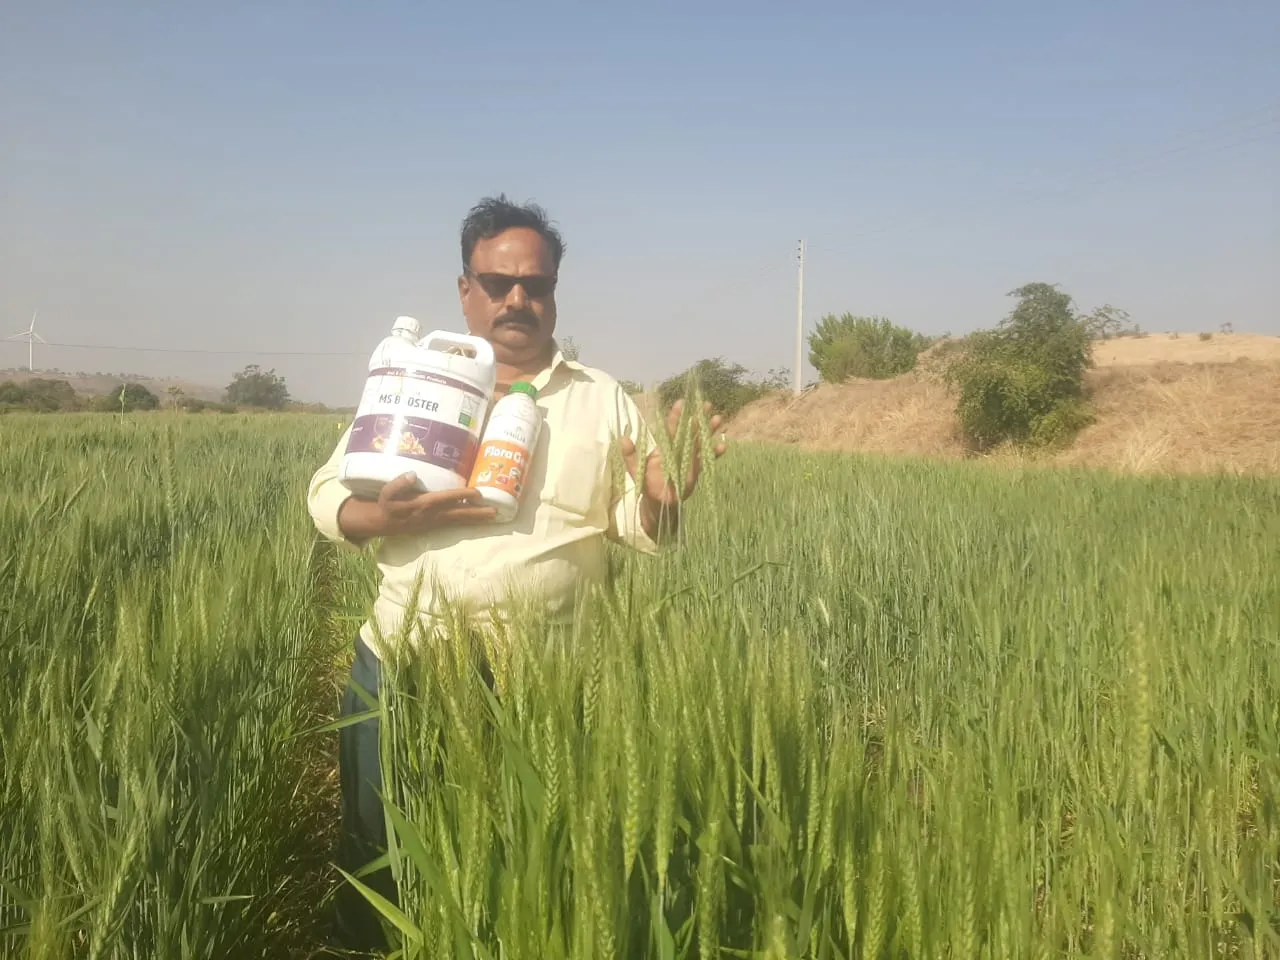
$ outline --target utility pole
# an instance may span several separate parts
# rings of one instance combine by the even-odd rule
[[[804,282],[805,242],[802,238],[799,242],[798,253],[798,276],[795,362],[793,370],[794,394],[798,397],[802,393],[803,377],[802,373],[803,363],[804,316]]]

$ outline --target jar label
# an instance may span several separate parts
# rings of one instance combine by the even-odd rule
[[[347,453],[377,453],[403,457],[467,475],[474,459],[487,400],[484,392],[460,380],[426,371],[396,368],[379,368],[369,374],[347,447]]]

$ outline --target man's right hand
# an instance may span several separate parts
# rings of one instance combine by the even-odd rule
[[[345,536],[354,542],[360,543],[375,538],[420,534],[447,526],[493,522],[496,518],[496,508],[484,505],[477,490],[470,488],[425,493],[418,487],[416,476],[410,473],[399,476],[384,485],[376,502],[350,497],[339,511],[338,522]]]

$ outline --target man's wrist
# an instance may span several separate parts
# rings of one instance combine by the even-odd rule
[[[649,535],[656,540],[659,536],[672,533],[679,528],[681,505],[679,501],[673,504],[655,500],[646,493],[641,496],[640,507],[641,524]]]
[[[386,536],[388,519],[380,503],[353,496],[344,501],[338,512],[338,524],[344,535],[355,544],[362,544],[374,538]]]

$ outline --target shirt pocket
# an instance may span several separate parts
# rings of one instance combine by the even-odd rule
[[[609,478],[606,471],[607,457],[605,444],[595,439],[571,438],[558,438],[552,441],[548,459],[548,473],[543,488],[542,499],[548,503],[580,520],[598,519],[609,499],[607,488]]]

